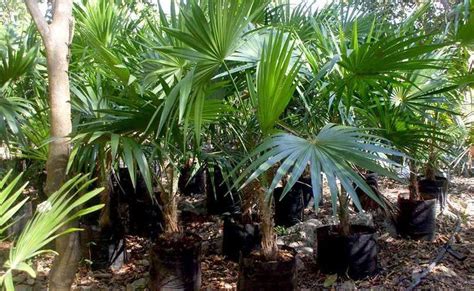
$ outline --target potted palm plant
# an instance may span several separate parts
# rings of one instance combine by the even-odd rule
[[[420,122],[422,116],[433,110],[443,111],[438,100],[432,90],[423,90],[426,81],[429,85],[429,80],[420,81],[420,76],[420,72],[414,72],[408,77],[414,82],[420,82],[418,86],[413,88],[411,84],[395,85],[391,90],[391,95],[384,97],[377,97],[377,105],[371,101],[364,103],[364,112],[359,111],[360,115],[367,125],[381,129],[380,134],[389,140],[401,151],[410,157],[408,164],[410,172],[408,179],[408,193],[401,193],[398,198],[399,213],[397,221],[397,229],[402,236],[416,239],[433,240],[435,231],[435,212],[436,198],[424,196],[420,193],[418,177],[419,163],[427,153],[433,153],[433,144],[429,142],[434,138],[437,142],[443,141],[443,137],[438,128],[429,123]]]
[[[192,130],[193,149],[200,151],[202,147],[202,137],[206,124],[220,120],[227,110],[223,100],[226,95],[227,82],[216,81],[218,73],[229,72],[225,59],[232,54],[239,45],[243,34],[254,17],[263,6],[259,1],[238,1],[221,0],[200,3],[196,1],[181,2],[179,14],[175,13],[175,7],[173,3],[169,17],[164,14],[160,8],[159,29],[154,30],[155,39],[159,45],[159,55],[156,59],[158,64],[156,72],[152,72],[149,76],[155,76],[159,87],[164,89],[171,88],[164,101],[163,106],[157,108],[158,116],[156,125],[152,119],[150,128],[158,128],[156,136],[162,136],[161,132],[170,132],[164,136],[170,137],[180,135],[182,139],[172,144],[171,150],[178,148],[188,152],[189,134]],[[165,223],[170,225],[164,229],[168,237],[187,238],[177,232],[178,228],[175,221],[175,199],[167,189],[173,189],[172,178],[177,176],[172,164],[161,168],[161,175],[166,174],[162,196],[164,207]],[[157,242],[156,254],[160,255],[161,259],[152,262],[152,269],[158,270],[154,275],[163,276],[165,268],[169,271],[174,272],[169,266],[169,258],[158,247],[161,242]],[[191,241],[185,252],[198,252],[197,240]],[[185,279],[200,283],[199,276],[189,274]],[[168,158],[160,158],[160,161],[178,161],[167,154]],[[188,288],[195,290],[199,288],[197,284]],[[198,267],[199,257],[193,266]],[[171,241],[171,246],[177,246]],[[164,148],[162,144],[158,148]],[[165,139],[167,145],[169,140]]]
[[[338,214],[339,225],[318,230],[318,260],[323,271],[344,273],[348,270],[351,277],[358,278],[373,274],[376,268],[376,248],[372,230],[350,225],[348,211],[349,197],[360,210],[361,205],[352,185],[358,187],[383,206],[384,202],[378,198],[353,168],[357,167],[395,178],[394,174],[379,165],[386,163],[393,165],[390,160],[381,156],[400,157],[404,155],[388,146],[378,137],[364,134],[360,129],[329,124],[319,129],[319,133],[315,135],[316,127],[306,135],[279,122],[282,129],[264,140],[251,157],[252,163],[242,174],[241,178],[251,174],[243,186],[259,178],[263,188],[259,194],[264,197],[269,195],[283,178],[288,179],[281,196],[284,197],[309,165],[312,187],[316,205],[320,198],[320,173],[324,173],[328,179],[334,212]],[[392,105],[399,106],[398,101],[390,98],[393,91],[385,95],[384,86],[400,83],[398,79],[405,72],[411,72],[414,65],[428,69],[438,68],[432,59],[422,57],[443,45],[418,45],[423,36],[387,36],[382,29],[377,29],[375,20],[366,29],[365,35],[361,34],[355,22],[345,23],[341,26],[352,34],[352,38],[346,38],[344,33],[340,33],[339,43],[327,46],[340,46],[338,55],[328,62],[321,74],[317,71],[319,58],[303,47],[305,55],[316,77],[315,83],[337,64],[338,68],[328,79],[333,82],[332,87],[325,83],[321,89],[329,92],[329,103],[343,105],[335,109],[340,112],[335,119],[341,122],[350,123],[355,110],[362,118],[366,117],[371,121],[363,125],[370,127],[390,126],[383,134],[389,137],[394,132],[400,133],[394,144],[398,146],[404,143],[407,136],[414,147],[426,144],[423,139],[431,127],[419,128],[417,122],[406,122],[407,117],[399,118],[387,113]],[[278,252],[273,242],[274,236],[262,223],[262,250],[260,255],[242,261],[239,288],[244,289],[265,284],[276,286],[281,278],[272,276],[267,273],[284,273],[282,269],[278,269]],[[282,111],[278,111],[271,105],[279,102],[280,107],[286,104],[275,91],[266,89],[262,84],[284,84],[271,80],[270,74],[260,75],[261,66],[266,63],[262,57],[257,72],[257,89],[250,88],[259,104],[256,111],[277,120]],[[423,107],[430,98],[430,91],[412,95],[404,100],[409,104],[401,104],[402,108],[412,108],[414,104]],[[271,198],[260,198],[264,206],[270,204]],[[358,254],[356,249],[364,249],[368,253]],[[411,112],[407,115],[416,118],[418,112]],[[266,92],[272,92],[272,97],[265,99]],[[338,191],[337,179],[344,190]],[[361,37],[365,37],[364,44],[358,44]],[[395,109],[396,115],[404,110]],[[280,72],[275,67],[271,72]],[[375,117],[370,114],[377,110]],[[335,253],[341,255],[334,259]],[[265,210],[261,220],[265,219]],[[406,149],[403,144],[399,149]],[[408,149],[406,153],[414,154]],[[267,103],[260,102],[267,99]]]
[[[161,290],[169,288],[173,289],[196,290],[200,289],[201,279],[201,239],[198,235],[184,232],[179,225],[178,208],[178,184],[180,172],[177,166],[180,163],[174,162],[181,160],[177,157],[182,153],[173,154],[170,148],[162,144],[159,148],[159,155],[154,159],[160,161],[159,175],[157,177],[157,183],[160,194],[160,203],[162,206],[164,222],[164,232],[156,239],[151,252],[151,265],[150,274],[151,278],[150,287],[154,290]]]
[[[345,115],[341,115],[344,121],[349,123],[377,129],[376,133],[387,139],[400,151],[410,158],[408,164],[410,171],[408,179],[408,193],[402,193],[398,200],[400,212],[397,221],[397,227],[401,236],[419,239],[430,239],[434,238],[435,222],[435,201],[421,198],[417,178],[418,164],[429,151],[431,137],[438,142],[443,139],[436,126],[426,121],[437,112],[447,112],[443,105],[448,103],[443,95],[456,87],[446,81],[444,68],[451,52],[445,48],[446,44],[430,35],[419,34],[412,31],[415,18],[409,17],[403,22],[392,24],[388,23],[372,24],[363,44],[344,42],[341,50],[351,49],[350,53],[342,55],[339,64],[343,68],[341,75],[342,89],[335,100],[344,103]],[[352,39],[356,40],[361,38],[356,22],[352,31]],[[421,7],[419,13],[424,13]]]
[[[448,148],[457,143],[457,140],[463,140],[459,138],[459,131],[455,130],[458,125],[454,118],[459,115],[456,111],[456,106],[461,101],[454,98],[451,98],[449,103],[451,108],[449,112],[435,112],[433,117],[431,123],[435,124],[439,132],[438,136],[431,136],[428,142],[429,144],[429,151],[427,157],[425,158],[424,173],[424,177],[421,177],[418,182],[419,190],[421,195],[427,198],[436,198],[440,205],[441,211],[443,211],[447,203],[448,185],[449,184],[448,179],[440,174],[440,166],[443,160],[443,155],[448,152],[443,148]],[[454,96],[462,96],[458,94]]]
[[[230,69],[230,58],[241,45],[244,39],[244,35],[251,28],[250,24],[260,13],[269,1],[239,1],[220,0],[205,2],[190,1],[180,5],[180,13],[176,14],[172,7],[170,17],[160,16],[161,32],[157,31],[157,38],[162,45],[159,50],[160,56],[161,79],[174,81],[175,76],[185,79],[181,75],[184,68],[191,68],[193,79],[192,86],[187,89],[181,89],[177,98],[173,100],[169,98],[170,113],[164,111],[163,119],[176,118],[183,125],[183,129],[193,129],[197,148],[202,148],[201,140],[203,133],[202,121],[209,120],[209,111],[217,110],[217,121],[224,118],[226,104],[224,100],[234,98],[239,99],[240,90],[235,75],[246,70],[240,67]],[[226,193],[212,193],[213,186],[207,188],[211,195],[210,200],[216,196],[220,196]],[[210,178],[221,178],[211,175],[220,171],[213,167],[209,169]],[[220,134],[216,134],[209,139],[215,144],[217,138]],[[207,90],[215,88],[213,94],[203,94]],[[229,124],[221,123],[225,131],[229,130]],[[218,213],[222,210],[213,209],[214,203],[209,203],[211,209]],[[253,188],[249,187],[244,192],[252,193]],[[181,64],[181,60],[184,64],[180,66],[169,66],[173,64]],[[247,214],[248,207],[244,206],[243,212]],[[224,200],[232,200],[227,198],[234,193],[227,195]],[[254,63],[249,67],[254,67]],[[220,183],[216,186],[224,185]],[[225,227],[231,224],[227,223]]]
[[[444,177],[437,174],[438,170],[440,157],[441,153],[439,150],[435,150],[433,145],[433,141],[430,141],[430,152],[426,160],[424,168],[424,176],[418,178],[418,188],[420,195],[426,198],[435,198],[439,202],[442,212],[445,206],[446,202],[448,187],[448,180]]]
[[[394,178],[392,173],[376,163],[380,160],[379,153],[384,153],[394,155],[401,155],[397,152],[387,147],[376,137],[364,134],[363,130],[330,124],[321,129],[316,136],[304,138],[287,133],[275,134],[264,141],[255,156],[257,158],[243,173],[253,172],[246,182],[254,180],[270,167],[280,162],[277,173],[271,181],[271,185],[262,195],[271,191],[285,174],[290,177],[283,193],[288,192],[308,165],[311,173],[311,181],[315,201],[319,201],[321,195],[320,191],[321,179],[320,173],[324,173],[328,179],[333,207],[333,213],[339,217],[339,225],[325,228],[318,231],[318,260],[323,263],[330,255],[330,261],[334,261],[334,253],[344,253],[341,258],[342,266],[335,264],[322,266],[323,270],[329,272],[339,272],[346,271],[349,258],[360,258],[361,254],[354,254],[350,252],[349,246],[356,248],[361,246],[353,243],[359,241],[365,241],[368,254],[360,265],[352,265],[353,277],[365,276],[373,272],[376,265],[376,251],[373,231],[356,226],[351,226],[348,211],[350,198],[360,210],[361,206],[352,184],[353,183],[362,189],[373,199],[383,205],[383,203],[373,192],[352,166],[356,165]],[[357,269],[365,264],[371,265],[371,269],[361,271]],[[327,254],[329,244],[334,246],[336,242],[339,249],[331,248],[331,255]],[[378,151],[375,153],[366,151],[368,145]],[[337,180],[345,191],[338,191]],[[362,238],[368,234],[370,239]],[[330,242],[328,245],[326,237]]]
[[[359,208],[360,204],[351,183],[354,183],[368,193],[373,199],[382,203],[352,167],[357,166],[394,177],[391,173],[376,163],[382,159],[374,152],[398,155],[398,152],[391,149],[374,136],[366,135],[362,130],[331,124],[324,126],[317,135],[301,132],[284,125],[278,118],[285,111],[295,91],[301,61],[297,58],[292,57],[294,52],[294,44],[288,35],[279,32],[270,35],[263,48],[261,57],[257,67],[255,82],[248,77],[249,93],[256,109],[256,113],[263,139],[250,156],[236,168],[243,169],[236,183],[241,189],[256,181],[259,186],[255,188],[260,210],[262,239],[261,250],[252,252],[249,256],[241,258],[238,288],[242,290],[254,290],[260,288],[284,288],[290,290],[295,288],[295,251],[286,247],[278,248],[273,228],[272,209],[273,192],[283,178],[287,180],[280,196],[283,199],[309,166],[312,189],[316,206],[321,198],[321,173],[327,175],[331,190],[334,213],[339,213],[340,221],[338,232],[345,236],[350,236],[352,232],[359,232],[358,228],[351,228],[348,216],[348,198],[349,196]],[[338,179],[345,190],[345,194],[340,194],[336,183]],[[340,203],[339,209],[337,205],[338,199]]]
[[[147,160],[152,157],[159,166],[155,180],[163,207],[164,223],[164,234],[157,239],[156,246],[152,251],[152,288],[156,289],[181,286],[194,290],[200,287],[200,263],[199,259],[200,239],[195,236],[184,234],[179,226],[177,203],[179,172],[177,166],[185,163],[189,152],[201,148],[201,133],[206,123],[216,121],[225,111],[219,90],[223,84],[212,79],[225,66],[224,59],[234,52],[245,29],[259,6],[252,1],[210,1],[205,4],[196,1],[180,2],[178,14],[176,4],[172,2],[169,16],[165,14],[159,5],[158,18],[152,12],[137,18],[125,16],[125,12],[112,5],[104,5],[104,1],[97,1],[97,17],[83,18],[87,24],[100,16],[100,9],[109,9],[107,15],[117,27],[108,27],[102,30],[93,25],[80,26],[80,36],[86,45],[72,49],[92,48],[96,54],[87,56],[99,64],[98,71],[107,77],[107,86],[114,87],[116,95],[108,100],[112,105],[105,110],[98,109],[103,115],[96,121],[88,123],[88,129],[95,134],[86,137],[88,143],[93,144],[102,141],[105,146],[100,146],[112,161],[121,161],[127,165],[133,182],[138,168],[144,177],[150,192],[152,187],[152,177]],[[123,27],[147,28],[136,32],[141,42],[129,40],[119,25],[129,21],[134,23]],[[126,49],[112,44],[117,37],[130,44]],[[139,75],[146,75],[142,83],[137,81]],[[190,141],[189,131],[193,131],[194,140]]]

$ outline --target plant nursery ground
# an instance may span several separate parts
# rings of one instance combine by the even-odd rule
[[[367,223],[374,223],[378,230],[379,259],[379,271],[377,275],[364,280],[354,281],[344,278],[320,273],[315,260],[314,246],[308,246],[302,249],[298,257],[298,285],[301,290],[336,289],[356,289],[377,288],[402,289],[411,287],[415,282],[420,281],[416,288],[441,288],[474,290],[474,178],[452,178],[449,197],[450,203],[449,210],[437,216],[437,234],[435,240],[431,242],[405,240],[394,237],[392,228],[380,217],[380,213],[374,213],[372,218],[366,216]],[[128,249],[128,260],[120,269],[105,271],[91,271],[86,261],[82,263],[73,286],[74,290],[147,290],[149,261],[148,254],[151,244],[151,240],[129,235],[126,242]],[[238,277],[238,264],[227,260],[220,253],[223,221],[217,216],[195,215],[185,223],[185,229],[199,234],[205,242],[203,246],[204,256],[202,262],[202,290],[235,290]],[[52,257],[46,255],[36,262],[38,273],[36,280],[20,275],[16,278],[19,290],[41,290],[45,288]],[[331,222],[329,202],[324,204],[317,214],[311,209],[305,210],[305,221],[320,221],[322,225]],[[399,192],[404,190],[402,185],[386,180],[381,183],[383,191],[394,203]],[[284,231],[282,235],[283,240],[294,230],[312,229],[303,227],[305,222]],[[201,197],[197,196],[183,201],[182,205],[189,203],[199,205]],[[445,250],[448,246],[458,258]],[[455,208],[460,214],[454,215]],[[430,268],[430,272],[423,274]]]

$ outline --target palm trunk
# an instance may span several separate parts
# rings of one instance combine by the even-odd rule
[[[42,38],[46,51],[49,91],[50,118],[51,128],[50,132],[52,141],[49,145],[48,159],[46,164],[47,176],[45,188],[46,195],[50,195],[60,188],[66,179],[66,169],[70,151],[70,143],[69,136],[72,130],[69,82],[68,70],[69,64],[69,47],[71,43],[73,34],[72,0],[55,1],[52,10],[53,19],[51,25],[47,23],[38,6],[37,0],[25,0],[29,13],[30,13]],[[50,290],[69,290],[73,282],[80,257],[79,235],[74,233],[56,238],[56,251],[60,254],[55,260],[50,275]],[[64,229],[77,226],[77,222],[73,224],[66,225]]]
[[[341,227],[341,234],[345,236],[349,236],[350,234],[350,228],[349,207],[349,198],[347,194],[341,188],[341,192],[338,198],[339,198],[339,209],[338,213],[339,219],[339,223]]]
[[[106,205],[102,209],[99,218],[99,225],[101,230],[106,230],[111,228],[113,224],[111,214],[112,209],[111,202],[111,186],[109,180],[109,171],[100,171],[103,172],[99,174],[99,181],[100,187],[104,188],[100,195],[100,203]]]
[[[252,208],[253,206],[256,202],[256,193],[258,194],[261,187],[257,180],[254,180],[251,182],[242,189],[242,204],[241,208],[242,212],[242,222],[245,224],[249,224],[253,222]]]
[[[262,241],[261,243],[263,256],[268,260],[274,260],[277,256],[278,251],[278,247],[276,241],[276,236],[274,232],[274,228],[272,210],[272,199],[266,199],[264,193],[260,193],[259,197],[260,215],[261,221]]]
[[[163,203],[164,229],[165,234],[169,234],[176,233],[180,231],[178,221],[178,210],[177,199],[179,172],[174,170],[173,165],[169,164],[164,170],[161,175],[161,181],[160,185],[161,197]]]
[[[427,163],[426,162],[425,174],[425,178],[431,181],[435,181],[436,179],[436,175],[434,165],[435,165],[436,155],[434,148],[433,141],[431,141],[430,148],[430,152]]]
[[[276,235],[274,231],[273,210],[272,205],[273,200],[271,195],[267,198],[265,194],[265,188],[260,186],[258,191],[256,193],[258,196],[258,202],[259,206],[261,223],[262,239],[261,245],[262,249],[262,253],[264,257],[268,260],[272,260],[276,259],[278,252],[278,248],[277,244]],[[269,186],[273,178],[277,169],[276,167],[275,167],[268,170],[262,177],[264,180],[264,185]]]
[[[414,160],[410,160],[409,165],[410,172],[409,183],[409,198],[412,200],[417,200],[421,198],[419,194],[418,187],[418,183],[417,179],[415,162]]]
[[[163,210],[165,228],[164,230],[165,234],[168,234],[175,233],[179,232],[178,220],[176,195],[174,195],[171,193],[166,193],[171,195],[165,195],[167,198],[164,205]]]
[[[434,168],[430,162],[429,160],[426,166],[425,173],[425,177],[427,180],[434,181],[436,180],[436,176]]]

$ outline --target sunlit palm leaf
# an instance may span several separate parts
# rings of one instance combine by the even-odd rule
[[[392,178],[396,178],[395,174],[387,168],[391,166],[398,166],[394,162],[384,157],[385,155],[402,156],[400,152],[393,149],[381,138],[367,134],[362,130],[356,128],[340,126],[330,124],[322,128],[318,135],[308,139],[285,133],[276,134],[266,139],[253,153],[249,159],[256,159],[243,172],[236,182],[237,186],[245,179],[240,188],[244,187],[273,166],[278,164],[278,169],[271,183],[266,191],[267,195],[271,194],[283,177],[290,177],[284,189],[282,197],[291,189],[308,165],[310,169],[313,192],[316,208],[321,196],[320,190],[321,183],[320,174],[324,173],[327,177],[331,192],[334,214],[338,206],[333,202],[337,201],[338,189],[335,182],[338,180],[360,210],[360,203],[353,187],[353,183],[365,191],[373,199],[383,205],[383,204],[367,185],[358,173],[353,169],[354,165]]]
[[[180,11],[184,17],[186,30],[180,30],[168,27],[162,27],[166,32],[186,45],[185,47],[162,48],[161,51],[181,57],[197,63],[196,72],[196,76],[198,80],[209,80],[224,63],[224,60],[234,52],[240,44],[242,35],[250,22],[260,11],[263,7],[259,1],[241,1],[219,0],[210,0],[204,5],[198,5],[196,1],[191,1],[191,5]]]
[[[18,49],[14,49],[12,45],[8,45],[5,53],[0,49],[0,89],[8,82],[13,81],[22,76],[32,67],[36,60],[38,49],[35,47],[29,49],[24,45],[20,45]]]
[[[300,65],[299,61],[292,63],[293,42],[288,36],[278,31],[276,34],[272,34],[265,45],[257,69],[255,86],[251,79],[247,77],[249,84],[249,90],[252,97],[256,102],[257,106],[257,117],[263,132],[267,134],[272,130],[293,96],[297,84],[296,79]]]
[[[27,183],[19,187],[17,185],[23,174],[21,174],[11,181],[9,179],[13,171],[11,169],[0,181],[0,241],[3,237],[4,231],[12,224],[7,224],[29,198],[25,198],[20,201],[18,201],[25,188]]]
[[[5,272],[0,278],[0,284],[5,286],[9,290],[13,290],[13,283],[12,272],[14,270],[27,272],[30,276],[35,277],[37,273],[26,263],[31,259],[45,252],[55,252],[50,250],[44,250],[45,247],[57,237],[78,230],[73,228],[58,232],[64,226],[80,217],[101,209],[104,205],[97,205],[80,209],[81,206],[101,192],[102,188],[87,192],[87,188],[94,182],[86,176],[78,175],[65,183],[59,190],[52,194],[48,200],[42,204],[42,209],[38,209],[31,220],[27,224],[20,235],[16,240],[10,250],[9,258],[4,264]]]

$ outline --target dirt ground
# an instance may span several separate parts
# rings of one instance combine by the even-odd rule
[[[360,289],[375,288],[404,289],[412,285],[415,280],[435,259],[445,244],[451,237],[458,221],[454,214],[444,213],[437,216],[437,232],[435,240],[431,242],[404,240],[392,236],[388,227],[375,215],[374,220],[378,230],[379,262],[379,273],[372,277],[364,280],[355,281],[345,278],[321,274],[312,255],[300,254],[297,279],[299,290],[317,290],[325,288],[344,289]],[[452,207],[461,213],[460,231],[454,236],[452,248],[466,258],[460,261],[447,252],[442,259],[427,276],[423,278],[417,288],[430,289],[442,288],[464,290],[474,290],[474,178],[453,178],[449,193],[449,199]],[[146,290],[149,266],[148,253],[151,244],[150,240],[138,237],[128,236],[127,241],[128,261],[116,271],[91,271],[86,261],[82,262],[74,286],[74,290]],[[235,290],[238,276],[238,264],[224,259],[219,253],[219,245],[222,234],[222,220],[215,216],[205,216],[187,223],[185,228],[198,233],[204,240],[202,268],[202,290]],[[38,275],[36,280],[21,275],[16,280],[20,290],[41,290],[46,288],[46,278],[52,260],[52,256],[44,256],[35,262]],[[404,186],[388,181],[381,181],[381,191],[394,203],[399,192],[405,190]],[[330,203],[326,203],[317,214],[312,210],[306,210],[305,216],[324,220],[330,212]]]

